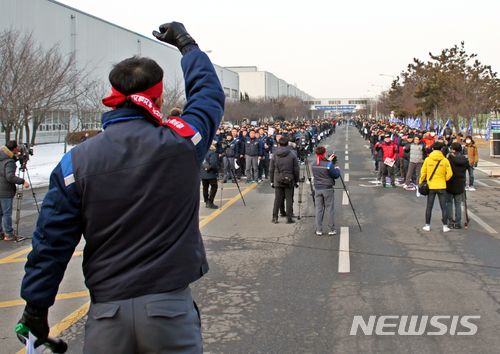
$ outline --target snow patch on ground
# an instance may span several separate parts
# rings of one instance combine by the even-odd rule
[[[31,183],[34,188],[48,186],[51,172],[57,165],[64,155],[64,143],[55,143],[51,144],[33,145],[33,154],[27,164],[27,168],[29,176],[31,179]],[[18,175],[23,179],[23,172],[17,171]],[[73,146],[69,145],[68,144],[67,151],[70,151]],[[24,180],[28,180],[28,178],[25,174]],[[19,168],[19,161],[17,165]]]

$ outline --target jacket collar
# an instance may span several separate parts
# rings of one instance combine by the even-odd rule
[[[125,108],[120,108],[107,112],[103,114],[101,119],[104,130],[110,125],[121,121],[137,119],[149,119],[152,123],[152,121],[147,115],[144,109],[136,107],[129,107]]]
[[[2,151],[10,158],[13,158],[14,155],[12,151],[10,150],[5,146],[1,146],[0,149]]]

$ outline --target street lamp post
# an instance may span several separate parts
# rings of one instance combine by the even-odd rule
[[[378,114],[378,102],[376,102],[376,111],[377,113],[376,112],[377,121],[379,119]],[[380,85],[372,84],[372,86],[377,86],[382,88],[382,92],[384,88],[382,85]]]
[[[370,100],[370,115],[372,111],[372,100]],[[367,90],[367,92],[373,92],[377,94],[379,93],[376,91],[371,90]],[[377,104],[376,106],[376,116],[378,120],[378,115]]]

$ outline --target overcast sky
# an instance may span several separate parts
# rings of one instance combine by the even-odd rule
[[[270,72],[317,98],[373,97],[381,91],[389,88],[392,78],[381,74],[397,76],[415,57],[424,60],[429,59],[428,52],[438,53],[464,41],[468,53],[477,53],[481,62],[492,66],[494,71],[500,71],[500,22],[498,18],[500,10],[500,0],[420,0],[416,1],[398,0],[346,0],[342,1],[326,0],[293,1],[269,0],[236,1],[232,0],[180,0],[176,1],[158,0],[141,1],[121,0],[58,0],[63,3],[115,24],[149,37],[154,29],[162,23],[176,21],[184,23],[187,30],[199,44],[202,50],[212,50],[209,55],[214,63],[223,66],[257,66],[259,70]]]

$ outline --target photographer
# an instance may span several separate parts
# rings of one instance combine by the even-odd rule
[[[233,181],[233,184],[237,182],[233,179],[237,176],[239,180],[241,177],[241,168],[236,169],[236,164],[235,162],[238,157],[239,153],[240,144],[239,143],[239,138],[235,129],[233,129],[233,132],[226,132],[226,138],[221,145],[223,160],[224,171],[224,175],[222,183],[226,183],[228,179]]]
[[[323,146],[319,146],[314,150],[317,156],[317,160],[311,164],[312,173],[314,177],[315,197],[316,235],[322,235],[324,213],[326,214],[329,230],[328,236],[337,234],[334,221],[334,191],[335,179],[340,178],[340,170],[334,163],[335,159],[335,155],[333,154],[326,160],[326,150]]]
[[[37,338],[35,347],[45,342],[49,331],[48,310],[53,304],[65,270],[83,233],[85,240],[83,270],[91,301],[85,332],[83,353],[203,353],[200,314],[191,296],[190,284],[208,272],[208,264],[199,228],[200,184],[200,167],[212,142],[223,115],[225,96],[213,65],[181,23],[171,22],[160,26],[153,34],[157,39],[177,47],[182,54],[181,65],[183,69],[187,102],[180,117],[163,118],[161,112],[163,93],[163,70],[154,60],[143,57],[132,57],[114,65],[109,75],[113,94],[103,100],[103,104],[114,109],[102,115],[104,132],[66,153],[51,175],[50,183],[33,236],[33,248],[28,257],[20,295],[27,303],[20,322],[28,327]]]
[[[16,141],[12,140],[5,145],[0,147],[0,208],[0,239],[4,239],[6,241],[15,241],[16,239],[12,225],[12,209],[13,199],[16,193],[16,184],[23,184],[25,188],[29,188],[29,184],[23,179],[16,176],[15,174],[17,166],[16,165],[17,143]]]
[[[272,187],[275,188],[275,196],[272,220],[273,223],[278,223],[278,211],[284,198],[286,202],[286,215],[287,219],[286,223],[290,224],[295,222],[292,217],[293,213],[293,204],[292,193],[294,185],[297,186],[299,179],[299,168],[298,161],[294,153],[287,147],[288,143],[288,139],[282,136],[279,140],[279,146],[273,152],[273,157],[270,163],[270,182]]]

